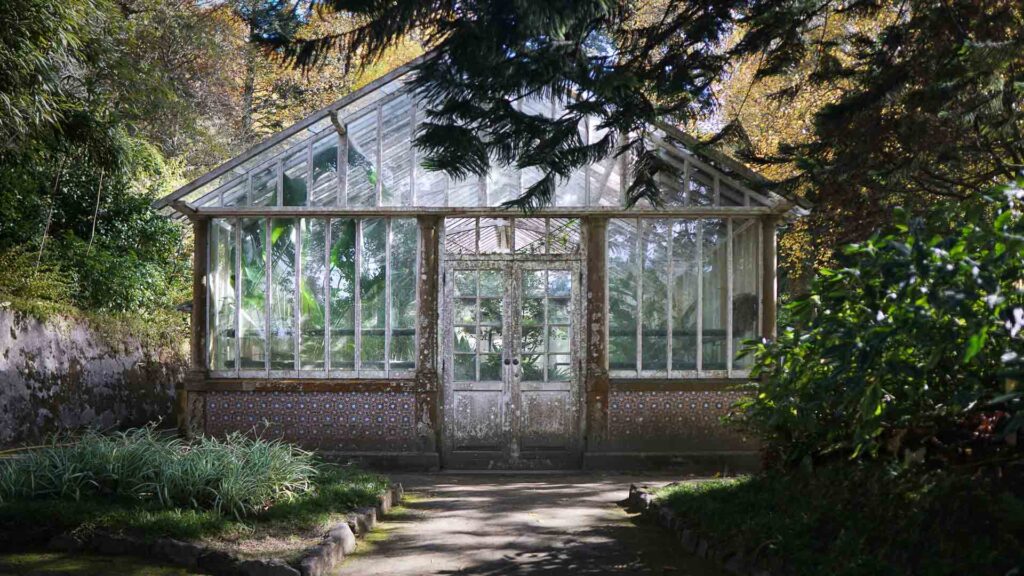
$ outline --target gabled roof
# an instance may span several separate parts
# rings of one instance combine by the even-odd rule
[[[205,202],[212,192],[223,200],[225,193],[219,191],[235,182],[235,188],[245,188],[241,195],[251,201],[253,185],[252,174],[277,158],[278,181],[283,170],[281,157],[305,154],[312,165],[314,141],[345,130],[342,125],[357,118],[367,107],[391,101],[403,91],[413,68],[433,55],[428,53],[402,66],[306,117],[153,203],[154,208],[166,212],[172,210],[188,216],[199,209],[190,202],[201,198]],[[771,183],[736,159],[701,144],[693,137],[670,125],[658,124],[654,141],[685,176],[687,191],[693,187],[689,179],[692,166],[695,175],[707,171],[713,179],[715,203],[719,200],[719,182],[742,195],[740,203],[729,206],[756,206],[770,207],[772,212],[789,211],[795,204],[772,191]],[[336,168],[340,177],[340,189],[345,189],[345,160],[340,145]],[[609,166],[602,169],[606,174],[617,169],[625,171],[611,158]],[[585,206],[599,206],[590,202],[590,184],[588,180]],[[376,173],[380,173],[381,153],[378,142]],[[312,184],[312,171],[307,167],[305,178]],[[281,196],[281,184],[277,183],[279,205]],[[625,186],[625,178],[618,178],[619,186]],[[381,184],[375,183],[379,201]],[[412,113],[415,117],[415,101]],[[414,153],[409,156],[415,162]],[[346,142],[343,149],[349,150]]]

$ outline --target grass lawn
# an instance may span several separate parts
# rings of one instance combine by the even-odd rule
[[[0,549],[19,552],[45,544],[51,537],[70,533],[84,541],[97,531],[148,539],[166,537],[191,541],[246,557],[295,559],[306,549],[319,542],[327,528],[358,507],[374,505],[380,495],[390,488],[387,478],[352,467],[321,463],[313,454],[283,442],[233,434],[223,438],[201,437],[185,442],[152,426],[108,434],[90,431],[74,437],[58,438],[52,443],[0,461]]]
[[[141,559],[80,554],[73,555],[53,552],[26,552],[0,556],[0,576],[11,576],[27,574],[53,574],[83,576],[189,576],[195,573],[180,568],[153,564]]]
[[[127,498],[37,499],[16,500],[0,505],[0,539],[16,547],[18,542],[37,543],[60,533],[75,533],[84,537],[97,529],[145,538],[166,537],[196,541],[243,556],[291,558],[318,541],[327,527],[344,519],[346,513],[358,507],[374,505],[379,495],[389,487],[385,477],[353,468],[322,464],[312,490],[295,496],[292,500],[277,503],[258,514],[241,519],[208,510],[181,508],[168,509],[153,501],[143,502]]]
[[[701,535],[715,541],[729,543],[733,548],[780,558],[790,574],[848,576],[989,574],[1003,576],[1024,563],[1024,485],[941,473],[894,474],[880,468],[850,464],[820,468],[811,473],[773,474],[670,485],[656,492],[657,501],[674,509]]]

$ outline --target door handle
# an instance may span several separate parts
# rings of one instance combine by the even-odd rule
[[[505,358],[503,362],[505,366],[510,365],[511,361],[510,359],[506,358]]]
[[[512,362],[513,365],[519,365],[519,359],[517,358],[515,359],[513,359]],[[506,359],[506,363],[508,362]]]

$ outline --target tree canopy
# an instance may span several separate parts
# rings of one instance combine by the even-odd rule
[[[915,210],[942,199],[964,199],[994,183],[1015,177],[1024,165],[1024,140],[1021,136],[1024,93],[1024,8],[1015,0],[786,0],[725,0],[713,2],[646,0],[519,1],[381,0],[312,0],[314,12],[350,14],[356,25],[344,31],[303,38],[279,36],[266,39],[292,64],[314,69],[333,53],[370,61],[412,35],[437,52],[418,66],[415,84],[430,101],[429,122],[417,137],[430,167],[458,176],[483,173],[489,162],[539,169],[546,175],[512,204],[532,208],[549,201],[556,182],[581,165],[609,154],[631,153],[634,173],[628,201],[658,198],[655,174],[673,170],[652,153],[645,138],[653,121],[703,128],[707,144],[728,146],[735,154],[777,176],[779,188],[815,202],[817,225],[842,219],[846,233],[836,235],[835,243],[863,238],[899,204]],[[554,119],[531,116],[508,104],[536,93],[573,99]],[[581,142],[576,126],[587,115],[598,117],[607,134],[596,143]],[[789,116],[786,138],[759,130],[778,113]]]

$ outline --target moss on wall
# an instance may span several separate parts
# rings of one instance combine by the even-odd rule
[[[5,447],[37,442],[56,431],[89,426],[108,428],[140,425],[160,418],[172,424],[175,385],[183,380],[187,367],[187,343],[158,345],[126,334],[115,340],[109,333],[102,333],[83,320],[64,316],[52,316],[44,320],[10,310],[0,309],[0,445]]]

